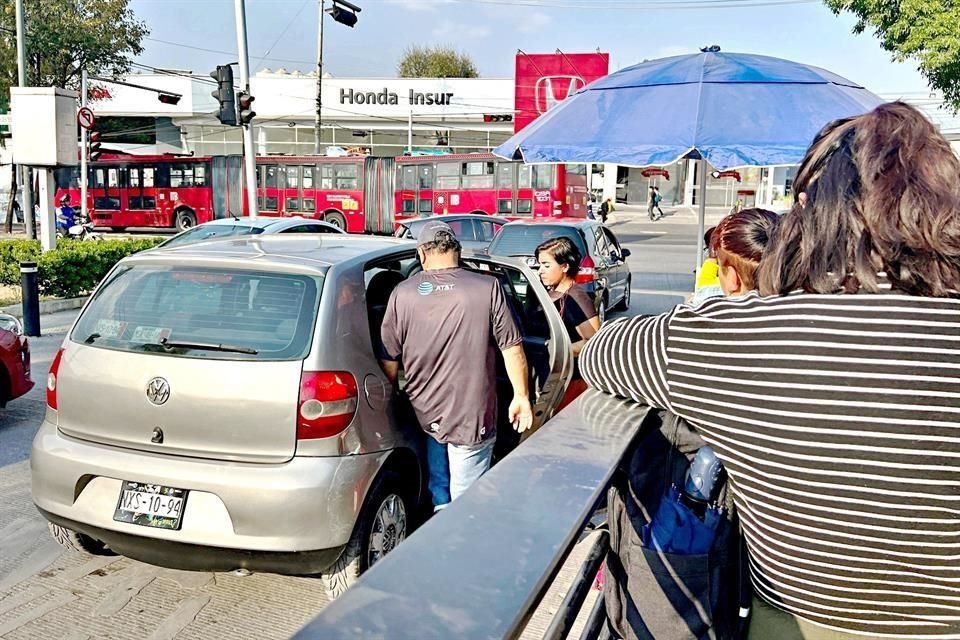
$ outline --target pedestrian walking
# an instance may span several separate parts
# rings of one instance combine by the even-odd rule
[[[658,219],[663,217],[664,213],[660,207],[660,204],[662,200],[662,196],[658,186],[653,187],[655,194],[654,201],[654,205],[658,213]]]
[[[606,223],[609,215],[614,209],[614,204],[612,198],[609,197],[601,203],[600,210],[600,215],[602,223]]]
[[[655,209],[659,209],[657,200],[658,194],[656,188],[651,185],[648,190],[648,215],[651,221],[656,221],[661,216],[657,216],[654,211]],[[660,215],[662,216],[662,210]]]
[[[490,466],[497,429],[496,367],[498,349],[502,354],[513,394],[507,413],[510,423],[522,433],[531,427],[533,419],[528,387],[528,370],[520,331],[497,279],[461,268],[459,261],[461,246],[450,226],[441,221],[430,221],[419,232],[417,252],[424,270],[399,284],[390,296],[381,330],[383,347],[381,364],[390,381],[397,385],[401,366],[404,372],[405,392],[426,435],[428,484],[436,511],[466,491]]]

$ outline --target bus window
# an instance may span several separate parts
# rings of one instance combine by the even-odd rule
[[[169,188],[170,184],[170,165],[162,163],[156,168],[156,186],[160,188]]]
[[[494,185],[494,162],[467,162],[462,165],[462,185],[464,189],[491,189]]]
[[[531,172],[532,165],[523,164],[519,166],[519,177],[518,186],[522,189],[532,187]]]
[[[170,180],[169,187],[174,188],[201,187],[207,186],[206,167],[204,164],[177,163],[170,166]]]
[[[357,165],[353,164],[338,164],[334,166],[334,176],[335,180],[334,188],[338,190],[355,190],[358,188],[357,173]]]
[[[501,189],[513,189],[515,185],[515,181],[514,166],[516,165],[505,163],[498,164],[498,187]]]
[[[418,175],[419,189],[424,190],[429,190],[433,188],[434,176],[434,169],[433,165],[423,165],[419,168]]]
[[[299,166],[288,166],[286,169],[286,188],[291,189],[299,189]]]
[[[120,187],[119,169],[115,167],[110,167],[112,168],[107,169],[107,187]]]
[[[398,182],[401,190],[416,190],[417,186],[417,166],[398,166],[398,171],[400,174]]]
[[[153,188],[155,185],[155,177],[156,167],[141,167],[142,175],[142,186],[146,188]]]
[[[203,187],[207,186],[207,173],[205,164],[198,164],[193,166],[193,186],[198,187]]]
[[[300,209],[300,199],[296,197],[287,197],[285,204],[285,210],[288,212],[298,212]]]
[[[313,188],[314,184],[314,175],[316,168],[313,166],[301,166],[302,176],[302,185],[304,189],[309,189]]]
[[[276,165],[267,165],[264,167],[265,171],[265,179],[264,184],[266,188],[278,188],[278,179],[279,167]]]
[[[553,165],[532,165],[533,183],[533,188],[538,189],[549,189],[555,186],[555,179],[556,170]]]
[[[59,189],[75,189],[79,188],[79,167],[62,167],[54,170],[56,187]]]
[[[439,190],[455,190],[460,188],[460,163],[438,163],[436,169],[436,188]]]
[[[133,188],[139,188],[142,186],[140,176],[141,169],[138,167],[129,167],[129,186]]]
[[[333,190],[333,167],[329,164],[323,164],[321,167],[321,189],[328,190]]]
[[[105,188],[107,183],[107,170],[104,168],[98,168],[91,170],[90,186],[97,188]]]

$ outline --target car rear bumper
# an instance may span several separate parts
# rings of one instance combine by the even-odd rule
[[[226,556],[227,563],[193,568],[252,567],[249,551],[275,554],[275,568],[257,566],[261,570],[283,571],[288,554],[341,549],[348,541],[367,490],[389,453],[327,457],[296,457],[282,464],[252,464],[159,455],[87,442],[66,436],[46,420],[34,439],[31,460],[33,500],[47,519],[102,540],[119,552],[157,563],[176,554],[169,550],[180,544],[209,550],[198,557]],[[179,531],[142,526],[113,520],[123,479],[189,490]]]

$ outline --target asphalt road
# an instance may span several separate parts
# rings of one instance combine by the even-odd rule
[[[0,638],[78,640],[89,638],[141,639],[198,638],[247,638],[259,640],[288,637],[327,603],[320,580],[262,574],[243,577],[232,574],[194,573],[167,570],[116,557],[86,559],[61,551],[48,535],[46,523],[33,507],[30,495],[29,449],[45,409],[44,386],[47,371],[76,311],[42,317],[43,337],[32,339],[32,371],[37,385],[28,395],[11,403],[0,415]],[[609,224],[631,254],[629,261],[633,275],[631,314],[661,312],[678,303],[692,290],[696,227],[688,217],[677,213],[655,224],[628,213],[615,213]]]

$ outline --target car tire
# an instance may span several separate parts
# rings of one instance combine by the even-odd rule
[[[54,523],[48,521],[48,527],[52,536],[61,546],[70,551],[86,555],[101,556],[109,556],[116,555],[103,543],[84,534],[76,532]]]
[[[331,212],[324,214],[323,221],[333,225],[345,231],[346,231],[346,221],[344,216],[338,212]]]
[[[623,298],[621,300],[616,306],[615,309],[619,311],[627,311],[630,305],[631,289],[631,280],[632,279],[628,278]]]
[[[126,231],[127,227],[123,226],[112,226],[111,229],[114,232],[121,233],[125,231]]]
[[[187,209],[182,209],[177,212],[175,223],[177,230],[181,232],[196,226],[197,224],[197,219],[195,213]]]
[[[601,325],[605,322],[607,314],[608,302],[608,297],[605,291],[602,297],[600,304],[598,308],[598,315],[599,321]]]
[[[414,500],[397,473],[388,472],[379,476],[372,485],[356,523],[350,539],[335,563],[322,574],[325,590],[330,598],[338,597],[357,581],[361,574],[404,540],[411,531],[414,508]]]

